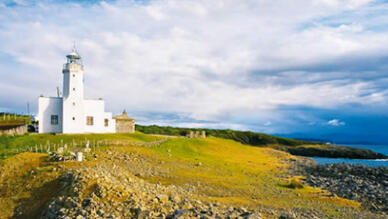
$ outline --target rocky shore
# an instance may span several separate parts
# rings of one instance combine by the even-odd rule
[[[295,166],[294,170],[306,176],[305,183],[314,187],[318,187],[330,191],[334,195],[361,202],[363,207],[377,213],[388,215],[388,167],[371,167],[363,165],[347,164],[340,163],[336,164],[331,164],[319,165],[308,159],[303,162],[298,162]]]

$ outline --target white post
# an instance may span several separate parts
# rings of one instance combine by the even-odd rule
[[[81,152],[77,152],[76,159],[77,157],[77,161],[82,162],[83,160],[83,153]]]

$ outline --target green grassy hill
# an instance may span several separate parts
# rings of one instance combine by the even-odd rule
[[[2,137],[0,144],[1,150],[6,151],[24,144],[37,144],[49,142],[58,144],[78,141],[80,145],[86,139],[92,142],[110,140],[107,144],[92,148],[91,153],[96,154],[97,160],[92,159],[82,162],[49,162],[47,153],[22,153],[8,158],[0,162],[0,210],[0,218],[12,218],[17,211],[22,215],[37,215],[47,207],[46,203],[53,198],[58,197],[60,192],[64,201],[69,197],[80,202],[76,206],[80,206],[85,198],[93,199],[93,203],[105,202],[104,212],[117,211],[116,207],[108,207],[113,204],[120,206],[131,203],[126,201],[138,195],[147,203],[146,207],[152,212],[151,204],[158,211],[163,208],[167,215],[175,212],[174,208],[167,208],[168,204],[161,205],[149,191],[127,187],[140,183],[143,189],[151,185],[164,191],[173,191],[186,201],[179,204],[179,209],[193,209],[190,205],[211,206],[219,208],[235,209],[227,206],[243,206],[247,209],[259,210],[263,218],[278,218],[282,211],[294,211],[297,217],[312,213],[321,218],[357,218],[361,213],[370,217],[375,216],[360,208],[360,203],[330,195],[328,192],[304,185],[299,186],[301,177],[292,175],[287,171],[293,160],[300,159],[287,153],[266,147],[254,147],[227,139],[212,137],[204,139],[196,139],[154,136],[140,133],[130,134],[61,135],[37,135],[13,137]],[[61,176],[75,172],[85,175],[80,182],[82,190],[76,193],[83,195],[74,199],[74,193],[65,193],[59,189]],[[100,199],[93,192],[98,187],[98,191],[106,189],[111,194],[119,194],[120,198],[108,196]],[[130,211],[130,207],[120,208],[120,212]],[[70,204],[69,210],[76,208]],[[127,189],[132,189],[129,194]],[[67,188],[72,186],[68,183]]]
[[[136,130],[149,134],[173,135],[176,136],[184,136],[191,131],[205,131],[208,136],[234,140],[243,144],[255,146],[267,146],[279,150],[288,152],[294,155],[313,157],[351,158],[358,159],[387,159],[388,156],[365,149],[342,146],[328,145],[316,142],[306,141],[274,136],[266,134],[252,132],[250,131],[242,131],[215,129],[201,129],[168,127],[163,127],[154,125],[148,126],[136,125]]]
[[[171,127],[169,126],[165,127],[154,125],[148,126],[144,126],[136,124],[136,130],[148,134],[159,134],[166,135],[185,136],[191,131],[205,131],[208,136],[212,136],[221,138],[230,139],[237,141],[241,143],[246,144],[257,146],[263,146],[275,144],[283,145],[288,146],[294,146],[308,144],[316,144],[313,142],[293,139],[274,136],[266,134],[259,133],[248,131],[238,131],[227,129],[206,129],[196,128],[198,129],[190,128],[183,128]]]

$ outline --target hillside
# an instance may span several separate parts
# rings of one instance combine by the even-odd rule
[[[253,147],[230,140],[212,137],[204,139],[193,139],[174,137],[162,137],[138,133],[123,135],[38,135],[15,137],[12,142],[25,142],[32,139],[37,144],[49,141],[53,144],[64,144],[86,140],[91,142],[91,152],[85,153],[86,161],[80,162],[73,161],[61,162],[53,160],[47,153],[38,153],[24,152],[7,158],[0,162],[0,210],[0,218],[66,218],[100,218],[104,217],[127,218],[175,218],[210,217],[275,218],[358,218],[373,218],[378,216],[363,208],[360,203],[335,196],[326,191],[304,185],[299,180],[303,177],[292,174],[291,170],[296,162],[306,163],[306,160],[269,148]],[[10,146],[2,140],[3,153],[19,144],[14,143]],[[81,150],[86,146],[79,142],[69,150]]]
[[[206,135],[227,139],[231,139],[244,144],[256,146],[267,146],[278,150],[285,151],[294,155],[302,156],[315,157],[347,158],[360,159],[388,159],[388,156],[365,149],[359,148],[323,144],[316,142],[292,139],[288,138],[274,136],[266,134],[252,132],[250,131],[243,131],[215,129],[197,129],[189,128],[163,127],[154,125],[148,126],[136,125],[136,130],[149,134],[158,134],[167,135],[184,136],[191,131],[206,131]]]
[[[234,140],[245,144],[257,146],[264,146],[274,144],[289,146],[294,146],[308,144],[313,144],[313,142],[306,141],[287,138],[280,137],[259,133],[248,131],[239,131],[227,129],[226,130],[220,129],[184,128],[170,127],[169,126],[165,127],[154,125],[148,126],[144,126],[136,124],[136,130],[148,134],[158,134],[180,136],[185,136],[191,131],[205,131],[207,135],[222,138]]]

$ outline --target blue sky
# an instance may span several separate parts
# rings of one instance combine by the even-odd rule
[[[366,142],[370,140],[388,143],[388,35],[388,1],[358,0],[298,0],[294,1],[278,0],[271,1],[257,0],[211,0],[95,1],[46,1],[0,0],[0,106],[0,110],[26,112],[26,103],[30,101],[31,111],[37,112],[37,97],[42,94],[55,96],[57,87],[62,85],[61,67],[75,40],[85,66],[85,97],[103,97],[106,101],[106,109],[116,114],[125,109],[140,123],[194,127],[227,128],[256,131],[303,138],[316,138],[340,141]]]

